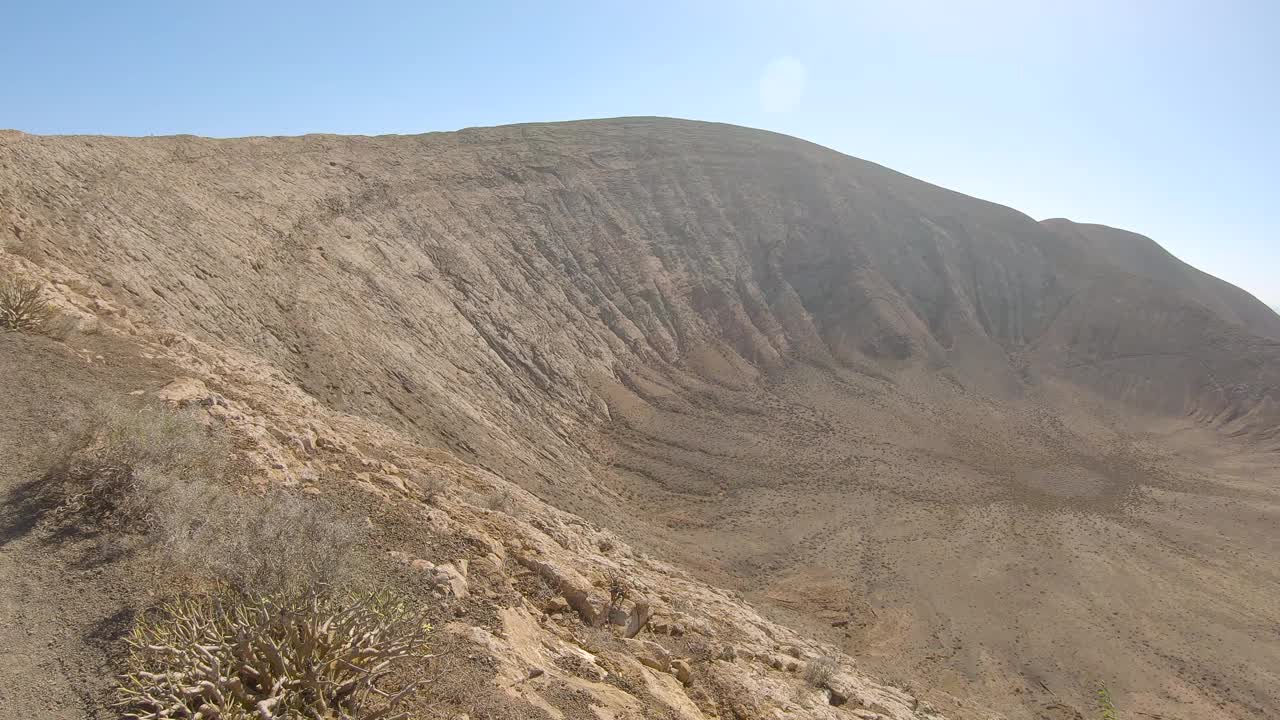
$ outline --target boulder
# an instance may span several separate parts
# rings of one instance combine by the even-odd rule
[[[448,592],[459,599],[467,597],[469,593],[469,585],[467,579],[458,568],[451,564],[445,564],[435,567],[435,577],[437,585],[447,588]]]
[[[623,639],[627,647],[640,663],[660,672],[668,672],[671,668],[671,657],[665,647],[655,642],[645,640],[629,639]]]
[[[566,602],[576,611],[585,623],[594,627],[599,627],[607,620],[611,605],[608,595],[598,590],[583,576],[572,569],[560,566],[548,560],[521,554],[516,556],[517,562],[523,566],[538,573],[550,585],[559,589]]]
[[[692,678],[692,671],[688,663],[682,659],[678,659],[670,662],[670,672],[684,685],[689,685]]]
[[[634,602],[630,600],[623,600],[609,609],[609,623],[623,628],[623,638],[633,638],[640,633],[649,622],[653,614],[650,604],[647,600],[641,599]]]

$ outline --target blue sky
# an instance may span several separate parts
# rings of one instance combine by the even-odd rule
[[[0,45],[0,126],[41,133],[256,135],[306,133],[410,133],[506,123],[631,115],[664,115],[744,124],[792,134],[1042,218],[1061,216],[1119,226],[1149,235],[1184,259],[1280,306],[1280,2],[1163,2],[1011,0],[860,2],[753,1],[528,3],[400,2],[23,2],[3,0],[4,40]]]

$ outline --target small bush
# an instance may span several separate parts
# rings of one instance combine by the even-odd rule
[[[0,331],[12,331],[35,332],[40,330],[51,314],[49,306],[41,297],[41,288],[38,284],[12,278],[0,281]]]
[[[177,573],[216,581],[245,593],[298,593],[313,587],[339,584],[347,572],[351,553],[362,535],[357,528],[318,502],[305,502],[277,490],[262,497],[236,495],[229,486],[230,443],[225,434],[201,424],[193,414],[160,407],[103,404],[93,410],[72,430],[60,469],[63,496],[61,513],[73,519],[80,530],[90,528],[115,534],[138,536]]]
[[[626,598],[628,590],[626,581],[621,572],[616,571],[609,573],[608,580],[608,587],[610,598],[610,607],[616,607]]]
[[[166,503],[162,500],[172,487],[217,481],[227,473],[231,445],[223,435],[201,424],[192,414],[163,408],[104,402],[91,409],[87,415],[70,422],[59,473],[64,483],[64,511],[91,521],[103,529],[148,532],[158,524]]]
[[[67,341],[74,333],[82,331],[79,319],[71,315],[63,314],[56,314],[51,312],[41,330],[44,335],[58,341]],[[98,323],[95,318],[95,325]]]
[[[450,484],[444,477],[434,475],[421,480],[419,484],[424,497],[428,503],[434,504],[442,497],[447,496]]]
[[[811,686],[817,688],[826,688],[839,670],[839,665],[835,659],[823,656],[809,661],[805,666],[803,673],[804,680]]]
[[[304,501],[278,491],[263,497],[242,497],[218,488],[189,485],[182,488],[171,488],[164,502],[154,538],[167,560],[191,573],[216,580],[240,592],[295,594],[317,587],[331,587],[343,584],[350,574],[352,554],[362,535],[357,526],[343,519],[325,505]]]
[[[514,496],[509,488],[505,488],[495,491],[485,498],[484,504],[488,509],[510,515],[514,514],[517,507],[517,503]]]
[[[401,662],[422,657],[430,630],[423,614],[402,599],[382,593],[339,599],[313,591],[300,595],[245,596],[240,594],[175,601],[142,618],[129,639],[127,670],[117,686],[117,706],[127,718],[165,720],[172,718],[218,718],[222,720],[265,720],[303,718],[340,718],[354,720],[393,720],[409,716],[397,709],[418,683],[392,682],[391,674]]]

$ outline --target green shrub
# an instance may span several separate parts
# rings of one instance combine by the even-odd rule
[[[142,617],[129,639],[127,670],[117,686],[117,706],[127,718],[165,720],[172,718],[204,718],[226,720],[266,720],[302,718],[366,720],[393,720],[409,716],[397,710],[414,690],[418,682],[395,681],[393,674],[402,662],[422,657],[430,630],[422,612],[400,598],[383,593],[341,598],[314,591],[296,595],[228,595],[185,599],[170,603]]]

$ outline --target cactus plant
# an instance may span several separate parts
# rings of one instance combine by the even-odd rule
[[[310,718],[317,720],[396,720],[409,716],[398,710],[415,689],[418,682],[392,682],[391,674],[402,661],[422,656],[430,630],[421,613],[402,598],[377,593],[338,599],[319,590],[293,596],[248,596],[232,594],[176,600],[143,617],[129,639],[128,672],[119,679],[117,705],[125,717],[140,720],[196,719],[247,720]]]
[[[50,313],[48,305],[41,297],[40,285],[16,279],[10,278],[0,282],[0,331],[17,331],[30,332],[39,331],[44,325]]]

